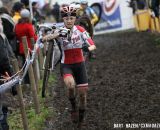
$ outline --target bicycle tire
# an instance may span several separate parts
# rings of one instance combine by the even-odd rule
[[[101,18],[102,10],[102,5],[101,7],[100,3],[95,3],[91,5],[91,8],[94,10],[98,17],[98,21],[93,25],[96,26],[98,24]]]
[[[76,21],[76,25],[79,25],[85,28],[85,29],[89,34],[92,38],[93,36],[93,27],[91,23],[90,19],[87,15],[83,15],[79,17]]]
[[[46,97],[46,89],[48,86],[48,81],[50,72],[47,70],[45,70],[44,73],[43,81],[42,92],[42,96],[43,98]]]
[[[42,97],[46,97],[46,90],[48,86],[48,81],[50,73],[50,68],[52,63],[50,62],[52,62],[51,58],[52,60],[53,47],[53,43],[49,43],[47,55],[46,53],[46,57],[45,66],[43,79],[42,90]]]

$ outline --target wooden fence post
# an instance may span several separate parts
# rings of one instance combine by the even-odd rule
[[[39,73],[39,69],[38,71],[39,68],[37,66],[37,56],[35,54],[35,58],[33,62],[33,68],[35,79],[37,92],[38,94],[39,90],[39,83],[38,85],[39,77],[38,79],[39,75],[38,77]],[[35,39],[31,38],[31,44],[34,45],[35,43],[34,44],[34,40]],[[33,47],[34,47],[34,46],[33,45]]]
[[[35,79],[33,71],[32,65],[30,65],[28,71],[30,80],[31,86],[33,97],[34,102],[35,106],[35,112],[37,115],[40,111],[40,106],[38,98],[36,86]],[[27,56],[28,52],[28,48],[27,39],[25,35],[23,38],[22,36],[22,40],[24,49],[25,57]]]
[[[23,126],[24,130],[29,130],[28,126],[28,122],[25,110],[25,105],[23,101],[23,100],[22,85],[18,85],[17,88],[18,95],[19,99],[20,107],[22,118]],[[13,59],[12,61],[15,72],[18,72],[19,70],[18,63],[17,59]]]
[[[44,56],[43,58],[42,50],[40,48],[38,58],[40,71],[40,79],[44,78],[43,77],[43,62]]]

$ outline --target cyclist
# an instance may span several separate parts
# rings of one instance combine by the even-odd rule
[[[98,17],[96,13],[94,11],[89,5],[88,7],[88,1],[86,0],[80,0],[80,9],[77,11],[77,15],[78,17],[84,15],[85,13],[88,17],[89,16],[90,19],[93,26],[97,23],[98,19]]]
[[[62,37],[59,31],[56,30],[54,33],[43,37],[43,41],[48,40],[54,39],[55,38],[60,42],[62,51],[61,66],[61,74],[63,77],[64,82],[67,87],[68,93],[68,97],[72,107],[71,114],[71,118],[74,123],[78,122],[78,126],[82,126],[81,125],[84,119],[84,116],[86,108],[86,101],[88,86],[88,81],[85,64],[82,49],[84,42],[87,42],[89,46],[85,46],[84,48],[89,51],[96,49],[96,46],[95,46],[93,41],[88,34],[85,29],[80,26],[76,25],[74,25],[76,20],[76,9],[72,6],[66,6],[61,8],[61,13],[64,23],[64,28],[69,29],[70,29],[69,38],[67,37]],[[76,100],[75,89],[77,88],[79,96],[79,106],[77,105]]]

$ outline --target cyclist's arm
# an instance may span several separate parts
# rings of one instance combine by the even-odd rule
[[[56,31],[52,34],[49,34],[44,36],[42,39],[42,41],[46,41],[54,39],[58,37],[59,37],[59,33],[60,32]]]
[[[81,33],[82,31],[82,37],[85,43],[86,43],[90,46],[88,48],[89,50],[90,51],[97,49],[96,48],[96,47],[93,40],[91,38],[86,30],[80,26],[77,26],[78,29]]]

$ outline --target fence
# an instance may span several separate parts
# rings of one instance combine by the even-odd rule
[[[27,39],[25,35],[22,39],[25,55],[26,60],[22,68],[20,70],[19,68],[17,59],[13,59],[11,63],[13,64],[13,66],[15,74],[8,80],[4,83],[5,84],[0,85],[0,93],[4,93],[9,89],[13,87],[13,86],[17,84],[17,89],[20,106],[21,113],[22,117],[23,126],[24,130],[29,130],[27,117],[26,114],[25,107],[22,90],[22,85],[23,87],[22,81],[24,78],[27,72],[28,72],[29,76],[30,83],[33,99],[34,104],[35,108],[35,113],[38,114],[40,113],[40,105],[38,96],[39,88],[38,82],[40,78],[41,76],[42,78],[42,71],[40,74],[40,69],[42,69],[41,66],[42,68],[43,57],[39,57],[38,59],[38,56],[42,56],[41,51],[39,51],[39,55],[35,55],[37,54],[37,47],[40,48],[39,46],[34,44],[34,40],[32,38],[31,41],[34,45],[34,49],[32,51],[28,48]],[[38,60],[39,59],[41,60]]]

